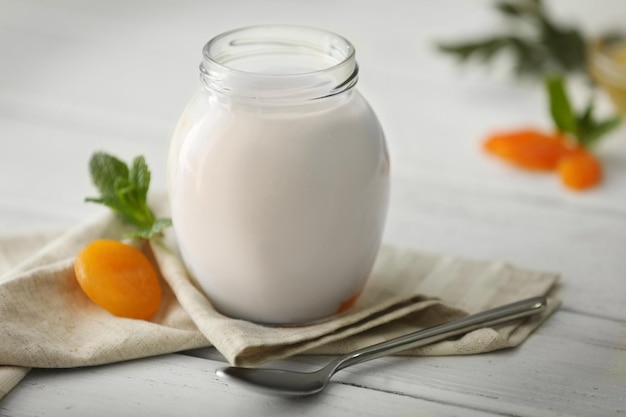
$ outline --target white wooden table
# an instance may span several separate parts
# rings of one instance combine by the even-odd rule
[[[64,229],[93,215],[100,209],[81,200],[94,192],[87,174],[86,161],[95,150],[105,150],[126,159],[143,153],[153,170],[153,189],[165,189],[165,164],[169,137],[180,113],[197,86],[201,47],[209,38],[228,29],[259,23],[287,23],[317,26],[340,33],[355,43],[362,74],[358,86],[378,113],[387,134],[393,163],[392,198],[385,240],[398,245],[480,259],[501,259],[528,268],[559,272],[563,278],[558,293],[564,306],[518,349],[469,357],[385,358],[340,372],[328,390],[317,397],[293,400],[263,396],[218,380],[213,371],[224,362],[218,353],[210,349],[91,368],[63,370],[34,370],[0,402],[0,416],[238,416],[242,415],[405,416],[429,415],[620,416],[626,415],[626,128],[611,135],[600,149],[606,168],[606,184],[590,193],[576,194],[564,190],[554,176],[518,172],[486,157],[480,150],[479,141],[492,129],[525,125],[550,126],[540,85],[516,83],[499,71],[457,66],[433,48],[436,39],[459,39],[500,27],[490,1],[419,0],[375,1],[322,0],[303,2],[280,0],[179,1],[151,0],[0,0],[0,234]],[[576,22],[593,34],[625,20],[626,5],[623,1],[561,0],[548,2],[556,17]],[[326,358],[303,356],[284,361],[282,366],[310,367]]]

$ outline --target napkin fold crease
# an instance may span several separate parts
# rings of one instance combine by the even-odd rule
[[[345,313],[319,322],[301,326],[269,326],[226,317],[214,309],[210,302],[194,284],[177,254],[172,239],[155,240],[142,248],[159,268],[162,280],[163,298],[159,311],[149,322],[115,317],[92,303],[78,286],[73,270],[73,258],[83,246],[98,238],[121,239],[125,227],[116,217],[108,213],[61,234],[50,233],[0,238],[0,341],[0,400],[34,367],[59,368],[99,365],[214,345],[231,365],[256,366],[268,361],[302,353],[325,354],[340,354],[472,313],[532,296],[547,295],[558,280],[557,274],[522,269],[500,262],[477,261],[425,253],[388,246],[382,247],[367,285],[355,306]],[[550,298],[546,313],[515,323],[473,331],[460,338],[402,352],[406,355],[454,355],[479,353],[518,346],[559,306],[559,301]]]

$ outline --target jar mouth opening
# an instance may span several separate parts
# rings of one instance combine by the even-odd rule
[[[232,30],[219,35],[210,40],[203,48],[203,59],[200,65],[201,79],[207,88],[232,96],[258,99],[273,100],[293,98],[304,99],[313,99],[337,94],[354,86],[358,78],[358,67],[355,57],[355,48],[347,39],[328,31],[311,27],[287,25],[261,25]]]

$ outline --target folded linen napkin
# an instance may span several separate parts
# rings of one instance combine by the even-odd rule
[[[92,303],[77,285],[73,270],[74,255],[87,243],[98,238],[121,238],[125,227],[112,215],[106,214],[58,236],[36,235],[0,239],[0,353],[0,398],[10,391],[32,367],[57,368],[96,365],[214,345],[231,364],[250,366],[300,353],[338,354],[489,308],[528,297],[547,294],[559,278],[556,274],[524,270],[501,262],[485,262],[424,253],[387,246],[382,247],[367,285],[356,305],[345,313],[315,324],[288,327],[266,326],[224,316],[214,309],[207,298],[192,284],[172,242],[165,239],[151,242],[143,247],[162,273],[163,299],[159,311],[149,322],[116,317]],[[547,312],[527,320],[490,329],[479,329],[455,340],[442,342],[404,352],[409,355],[446,355],[479,353],[517,346],[558,307],[559,301],[550,298]]]

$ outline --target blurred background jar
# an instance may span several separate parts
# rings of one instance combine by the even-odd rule
[[[592,44],[590,49],[589,66],[589,71],[592,77],[599,87],[605,91],[613,103],[622,118],[626,118],[626,39],[617,39],[615,40],[597,41]]]

